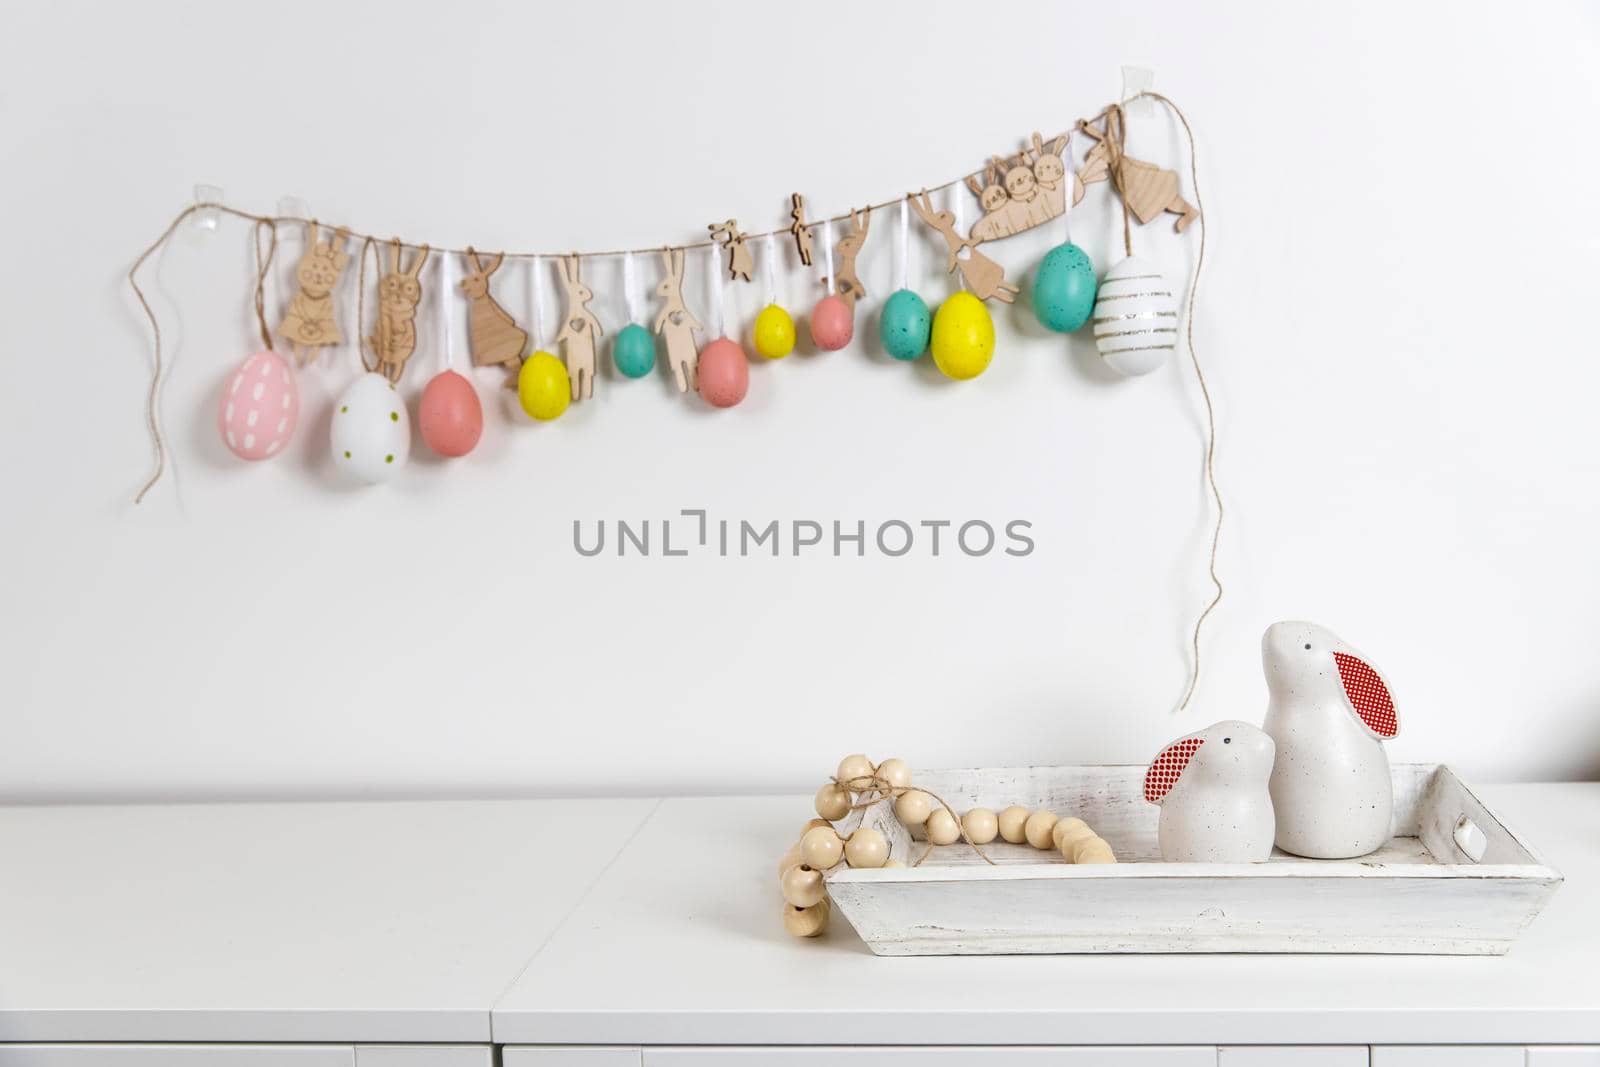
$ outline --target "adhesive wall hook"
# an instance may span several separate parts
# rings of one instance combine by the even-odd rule
[[[1122,78],[1122,89],[1120,99],[1127,114],[1142,117],[1148,116],[1152,109],[1152,99],[1140,95],[1153,89],[1154,75],[1151,69],[1135,66],[1123,66],[1121,70]]]
[[[193,189],[195,205],[218,205],[224,202],[224,191],[221,187],[207,184],[196,184]],[[214,207],[204,207],[196,211],[191,221],[194,228],[206,231],[216,231],[220,224],[220,212]]]

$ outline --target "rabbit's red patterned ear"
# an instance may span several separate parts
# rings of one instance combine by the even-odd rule
[[[1398,722],[1393,700],[1384,682],[1374,669],[1356,656],[1335,652],[1334,656],[1346,695],[1356,713],[1369,730],[1382,739],[1392,738],[1398,734]]]
[[[1179,740],[1165,748],[1149,766],[1144,781],[1144,797],[1149,802],[1158,804],[1176,783],[1196,751],[1205,742],[1200,737],[1188,737]]]

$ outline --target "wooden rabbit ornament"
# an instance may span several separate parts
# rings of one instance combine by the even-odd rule
[[[402,243],[396,238],[391,241],[390,269],[381,278],[379,284],[379,314],[376,333],[366,339],[378,362],[377,370],[392,383],[398,383],[407,361],[414,352],[417,341],[415,315],[421,294],[419,274],[429,255],[429,247],[423,244],[408,269],[402,267]]]
[[[976,297],[985,300],[993,298],[1010,304],[1019,290],[1016,286],[1005,281],[1003,267],[975,250],[977,242],[959,235],[955,230],[953,213],[946,211],[935,211],[927,191],[923,190],[920,194],[908,194],[912,207],[924,221],[944,238],[948,249],[948,273],[953,273],[959,268],[967,286]]]
[[[278,331],[290,344],[298,365],[302,366],[315,356],[315,349],[340,344],[341,340],[336,321],[332,293],[349,259],[344,247],[349,234],[345,228],[338,228],[326,243],[318,243],[318,222],[314,220],[308,224],[306,247],[296,267],[297,290]]]
[[[498,305],[489,292],[490,279],[503,263],[503,253],[496,254],[485,267],[474,248],[468,247],[467,254],[471,270],[459,285],[470,301],[469,326],[473,364],[477,366],[504,365],[510,370],[504,386],[515,389],[522,357],[528,341],[528,334],[517,326],[511,315]]]
[[[847,306],[853,310],[857,301],[866,296],[866,290],[857,273],[856,260],[865,241],[870,223],[871,208],[869,207],[858,213],[853,208],[850,212],[851,230],[838,241],[836,248],[838,263],[834,288]]]
[[[1086,156],[1078,177],[1083,184],[1109,179],[1131,212],[1141,224],[1147,224],[1163,212],[1172,212],[1180,216],[1175,225],[1176,232],[1182,233],[1199,215],[1198,209],[1187,203],[1179,194],[1179,181],[1176,173],[1127,156],[1122,151],[1124,133],[1120,112],[1114,109],[1105,120],[1106,129],[1103,134],[1081,120],[1077,129],[1096,142]]]
[[[1068,177],[1063,153],[1067,138],[1063,135],[1046,144],[1036,131],[1032,136],[1032,147],[1009,159],[992,157],[984,172],[983,184],[970,175],[965,184],[979,199],[983,215],[971,228],[969,236],[974,243],[1004,238],[1043,224],[1061,215],[1065,210],[1068,185],[1076,185]],[[1082,199],[1082,188],[1075,189],[1074,203]]]
[[[562,343],[571,386],[571,398],[577,400],[592,397],[598,338],[604,334],[601,325],[588,306],[594,294],[580,281],[580,259],[575,253],[558,261],[566,297],[566,313],[556,339]]]
[[[788,230],[794,237],[801,264],[808,267],[812,265],[813,248],[810,224],[805,221],[804,197],[797,192],[791,195],[791,223]]]
[[[730,280],[750,281],[754,267],[752,255],[746,243],[747,235],[739,230],[735,219],[728,219],[725,223],[712,224],[707,227],[712,239],[726,251],[728,256],[728,268]]]
[[[654,329],[665,339],[668,361],[674,372],[680,393],[698,388],[696,373],[698,358],[693,333],[704,329],[686,307],[681,293],[685,254],[682,249],[662,249],[662,257],[666,274],[656,288],[656,295],[662,298],[663,304],[655,320]]]

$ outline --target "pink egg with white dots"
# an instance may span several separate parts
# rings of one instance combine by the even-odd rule
[[[288,362],[275,351],[263,350],[249,356],[225,383],[218,418],[219,431],[227,448],[240,458],[253,461],[269,458],[281,452],[294,432],[299,412],[298,387]]]

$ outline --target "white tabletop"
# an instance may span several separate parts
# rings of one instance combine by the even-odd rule
[[[654,807],[651,800],[589,800],[14,807],[0,808],[0,1041],[487,1042],[490,1008]]]
[[[1523,785],[1481,788],[1479,794],[1566,876],[1566,883],[1506,957],[1213,956],[874,957],[837,916],[829,933],[817,941],[793,941],[781,928],[775,864],[811,812],[808,797],[665,800],[494,1009],[494,1037],[504,1043],[719,1044],[1038,1044],[1532,1042],[1600,1043],[1600,785]]]

